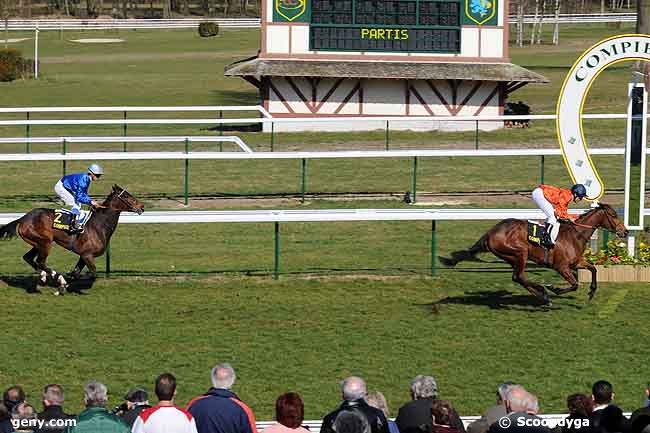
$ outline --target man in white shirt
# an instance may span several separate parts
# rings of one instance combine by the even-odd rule
[[[196,424],[193,417],[189,412],[174,405],[174,399],[176,395],[176,379],[171,373],[163,373],[156,379],[155,392],[159,400],[157,405],[140,413],[132,428],[132,433],[197,433]]]

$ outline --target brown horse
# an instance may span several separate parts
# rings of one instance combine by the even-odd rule
[[[104,254],[111,237],[116,229],[121,212],[128,211],[140,214],[144,211],[144,205],[124,189],[114,184],[111,192],[102,204],[93,209],[82,234],[72,235],[62,230],[53,229],[54,209],[36,208],[18,219],[0,228],[0,240],[9,239],[18,235],[27,243],[32,246],[31,250],[24,255],[23,259],[38,272],[40,270],[40,280],[45,285],[49,276],[59,284],[59,290],[55,292],[56,295],[65,293],[67,282],[64,277],[48,267],[46,262],[54,242],[66,249],[76,253],[80,258],[71,274],[73,279],[79,279],[82,269],[87,266],[92,277],[96,276],[95,258]]]
[[[589,299],[593,298],[597,289],[596,268],[583,258],[584,249],[596,228],[603,228],[622,237],[627,236],[628,231],[618,218],[615,210],[609,205],[601,204],[578,217],[575,221],[561,225],[555,247],[547,252],[541,247],[527,242],[527,221],[515,219],[507,219],[500,222],[493,227],[474,244],[470,249],[453,252],[450,258],[439,257],[443,264],[451,267],[464,260],[474,259],[477,254],[483,252],[490,252],[510,264],[513,269],[512,280],[520,284],[544,303],[550,306],[551,302],[546,291],[547,288],[557,295],[577,290],[578,284],[576,273],[578,268],[587,268],[591,273],[591,281]],[[555,270],[571,285],[565,288],[546,287],[528,280],[525,275],[525,267],[528,260]]]

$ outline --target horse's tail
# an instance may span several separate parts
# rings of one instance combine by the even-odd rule
[[[475,259],[477,254],[488,251],[487,244],[488,234],[486,232],[470,249],[465,250],[456,251],[451,253],[451,257],[445,257],[439,256],[439,259],[443,265],[451,267],[462,261]]]
[[[20,222],[20,219],[11,222],[8,224],[4,226],[0,227],[0,240],[8,240],[16,236],[17,234],[17,229]]]

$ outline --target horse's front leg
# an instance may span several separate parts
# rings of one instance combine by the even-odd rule
[[[573,270],[568,266],[564,266],[556,270],[570,285],[569,287],[561,288],[548,287],[554,294],[559,295],[578,290],[578,281],[575,275]]]
[[[79,279],[82,271],[86,265],[85,261],[80,257],[75,267],[72,271],[71,274],[71,278],[75,280]]]
[[[92,279],[95,279],[97,274],[95,262],[95,258],[94,256],[89,254],[90,255],[86,255],[82,256],[82,258],[87,266],[89,271],[89,275],[90,275]]]
[[[597,290],[597,271],[596,267],[592,264],[588,262],[582,257],[580,261],[575,268],[579,269],[588,269],[591,274],[591,280],[590,289],[588,295],[590,300],[592,300]]]

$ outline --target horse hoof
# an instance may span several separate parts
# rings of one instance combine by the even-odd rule
[[[57,292],[56,290],[53,294],[54,296],[58,296],[62,294],[57,290]]]
[[[46,284],[47,280],[47,272],[45,271],[41,271],[40,274],[40,281],[42,284]]]
[[[67,282],[63,276],[64,275],[59,275],[58,280],[57,280],[59,284],[59,290],[63,293],[61,294],[65,293],[66,290],[68,286]]]

